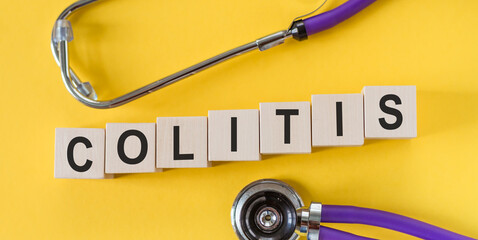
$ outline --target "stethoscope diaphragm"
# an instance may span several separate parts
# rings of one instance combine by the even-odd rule
[[[285,183],[277,180],[269,179],[263,179],[251,183],[241,190],[234,202],[231,212],[231,219],[234,230],[239,239],[244,240],[256,239],[273,240],[277,240],[281,239],[288,240],[295,240],[300,237],[295,231],[298,219],[297,214],[297,209],[304,207],[304,203],[298,194],[292,187]]]

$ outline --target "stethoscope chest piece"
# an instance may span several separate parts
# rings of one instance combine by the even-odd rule
[[[364,224],[398,231],[421,239],[432,240],[438,239],[443,240],[470,240],[474,239],[411,218],[388,212],[374,209],[339,205],[323,205],[318,202],[311,202],[309,207],[304,207],[303,201],[295,190],[286,183],[271,179],[264,179],[253,182],[240,191],[233,204],[231,212],[231,219],[234,231],[240,240],[297,240],[300,236],[306,236],[308,240],[346,240],[371,239],[321,225],[323,223]]]
[[[297,214],[297,209],[304,207],[303,201],[294,189],[285,183],[280,181],[269,179],[264,179],[253,182],[245,187],[238,195],[235,200],[231,210],[231,219],[234,230],[239,239],[244,240],[262,239],[265,240],[294,240],[299,238],[299,235],[295,233],[296,225],[298,217]]]

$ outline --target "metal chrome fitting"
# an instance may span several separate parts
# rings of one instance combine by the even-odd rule
[[[263,51],[279,45],[284,43],[287,38],[291,36],[286,30],[284,30],[266,36],[255,41],[260,51]]]
[[[320,203],[312,202],[307,210],[307,208],[297,209],[297,215],[296,232],[302,235],[307,235],[308,240],[319,240],[319,233],[321,220],[322,204]]]

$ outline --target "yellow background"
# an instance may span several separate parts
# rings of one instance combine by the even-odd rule
[[[313,200],[329,204],[345,204],[381,209],[409,216],[477,238],[478,234],[478,147],[477,143],[478,129],[478,1],[470,0],[409,0],[379,1],[349,21],[300,43],[292,40],[283,45],[264,52],[254,52],[220,65],[124,106],[109,110],[97,110],[83,106],[69,95],[62,83],[59,70],[54,61],[49,47],[51,30],[58,14],[73,1],[68,0],[18,1],[2,0],[0,4],[0,125],[0,239],[235,239],[229,218],[231,204],[239,190],[250,182],[262,178],[275,178],[287,181],[299,191],[306,203]],[[418,104],[418,137],[410,140],[366,140],[363,147],[314,148],[312,154],[265,156],[262,162],[236,162],[216,163],[209,169],[173,169],[162,173],[118,175],[114,180],[86,180],[54,179],[54,129],[58,127],[104,128],[106,122],[154,122],[157,116],[206,116],[208,110],[257,108],[260,102],[283,101],[309,101],[312,94],[357,93],[366,85],[416,85]],[[211,0],[143,1],[105,0],[71,17],[75,36],[70,48],[71,64],[82,80],[91,81],[102,99],[119,95],[226,50],[287,27],[293,18],[318,6],[317,0],[253,0],[231,1]],[[338,225],[328,225],[358,234],[382,239],[413,239],[401,234],[371,227]],[[331,10],[344,0],[330,0],[322,10]]]

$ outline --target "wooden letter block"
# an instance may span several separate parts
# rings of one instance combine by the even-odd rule
[[[207,117],[159,117],[157,120],[157,168],[196,168],[207,167],[210,165],[207,159]]]
[[[260,150],[262,154],[304,153],[311,153],[311,130],[310,107],[310,102],[277,102],[275,103],[260,103]]]
[[[362,91],[364,95],[365,134],[365,138],[413,138],[417,136],[417,123],[416,100],[416,86],[365,86]]]
[[[55,167],[54,172],[55,178],[102,179],[112,177],[104,173],[105,163],[105,129],[77,128],[57,128],[55,135]]]
[[[261,159],[259,151],[259,111],[254,109],[252,110],[231,110],[209,111],[208,124],[208,133],[209,161],[241,161],[259,160]]]
[[[312,146],[358,146],[363,145],[364,141],[363,118],[363,94],[326,94],[322,95],[312,95]]]
[[[156,123],[107,123],[106,128],[106,162],[105,173],[135,173],[156,172]]]

